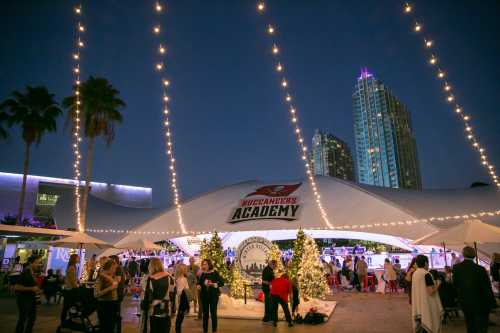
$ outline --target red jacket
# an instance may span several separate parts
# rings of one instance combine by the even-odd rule
[[[287,278],[281,277],[272,280],[270,294],[279,296],[283,301],[288,302],[288,296],[291,292],[292,288],[290,281]]]

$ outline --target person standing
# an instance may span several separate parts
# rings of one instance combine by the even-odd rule
[[[135,257],[132,257],[130,262],[128,264],[128,271],[131,281],[133,282],[135,277],[137,276],[139,269],[137,262]]]
[[[412,287],[411,291],[412,295],[412,314],[414,330],[415,332],[438,333],[441,331],[441,326],[443,314],[444,313],[438,291],[440,285],[439,281],[435,281],[431,274],[428,272],[429,262],[427,257],[423,255],[418,255],[416,258],[416,264],[417,268],[412,275]]]
[[[455,265],[460,263],[461,261],[459,257],[453,252],[452,251],[451,258],[451,267],[453,268]]]
[[[14,287],[14,291],[16,295],[16,299],[19,315],[16,327],[16,333],[31,333],[36,319],[37,305],[37,297],[39,297],[40,291],[39,287],[37,286],[34,274],[40,269],[40,257],[33,255],[28,258],[25,268],[19,276]]]
[[[405,275],[405,290],[408,294],[409,300],[409,304],[413,303],[412,302],[411,298],[412,292],[411,293],[412,279],[413,273],[415,272],[417,268],[416,263],[416,257],[414,257],[408,266]]]
[[[63,288],[63,305],[60,318],[60,323],[63,328],[67,317],[69,309],[75,300],[78,286],[79,286],[77,272],[77,265],[80,261],[79,255],[75,254],[71,254],[68,263],[66,271]]]
[[[181,333],[181,329],[185,314],[189,311],[189,301],[186,293],[191,293],[187,277],[188,275],[187,270],[187,266],[183,264],[179,264],[176,269],[176,278],[175,282],[176,290],[176,304],[178,305],[176,319],[175,327],[176,333]]]
[[[365,279],[367,278],[368,270],[368,266],[365,260],[365,258],[366,257],[362,256],[361,257],[356,264],[356,269],[360,285],[364,286],[365,284]]]
[[[118,297],[117,290],[119,284],[119,280],[115,274],[117,265],[113,260],[109,259],[101,268],[94,288],[94,295],[97,299],[97,312],[99,323],[100,331],[105,332],[115,332],[116,327],[116,323],[118,315],[117,302]]]
[[[277,264],[276,260],[270,260],[267,266],[263,269],[262,276],[262,291],[264,294],[264,316],[262,320],[264,322],[270,322],[272,319],[271,303],[270,292],[270,285],[274,278],[274,270]]]
[[[500,253],[493,253],[493,254],[490,267],[490,271],[491,277],[498,291],[499,288],[500,290]]]
[[[117,320],[116,325],[116,333],[121,333],[121,324],[122,320],[121,313],[121,307],[125,294],[125,289],[127,282],[126,273],[117,255],[111,255],[109,258],[115,262],[115,272],[114,276],[115,276],[117,281],[118,281],[116,306],[115,308],[117,312],[116,317]]]
[[[198,312],[198,318],[201,318],[201,302],[198,302],[199,295],[198,291],[196,287],[198,278],[200,274],[200,266],[196,265],[194,257],[189,257],[189,265],[187,268],[187,279],[189,286],[190,291],[193,299],[193,306],[194,312]]]
[[[388,282],[390,289],[391,292],[397,292],[397,285],[396,280],[397,282],[397,276],[396,271],[395,271],[393,266],[388,258],[385,259],[384,268],[384,280]]]
[[[270,293],[271,297],[272,311],[272,320],[275,327],[277,326],[278,316],[278,304],[280,304],[283,310],[287,322],[289,327],[292,327],[293,325],[290,313],[288,306],[288,297],[292,290],[292,286],[287,275],[283,272],[279,272],[279,277],[272,280]]]
[[[15,293],[15,286],[19,277],[23,271],[23,266],[20,262],[20,256],[17,256],[10,265],[9,268],[8,276],[9,280],[9,289],[10,295],[14,295]]]
[[[174,288],[175,283],[172,275],[164,270],[164,266],[159,258],[151,258],[149,264],[149,277],[146,289],[150,288],[151,292],[151,303],[149,307],[149,315],[150,333],[167,333],[170,331],[171,323],[171,310],[168,308],[173,306],[170,301],[170,293]]]
[[[458,294],[458,299],[465,317],[467,329],[467,333],[480,333],[487,332],[490,311],[496,304],[491,286],[490,280],[486,271],[483,267],[475,263],[474,260],[476,253],[474,248],[467,246],[463,248],[464,261],[453,266],[453,282]]]
[[[198,283],[198,288],[200,291],[200,299],[202,303],[203,315],[203,332],[208,333],[208,321],[210,315],[212,326],[212,332],[217,332],[217,306],[220,294],[220,288],[224,285],[224,281],[217,271],[214,270],[212,262],[209,258],[202,261],[202,268],[204,272],[201,274]]]

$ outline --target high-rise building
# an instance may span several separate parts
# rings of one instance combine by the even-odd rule
[[[325,134],[317,129],[312,139],[312,148],[310,152],[310,158],[314,172],[317,175],[330,176],[352,181],[354,180],[354,165],[352,155],[347,143],[336,137],[330,134]]]
[[[358,182],[365,184],[387,187],[421,189],[421,179],[417,155],[416,142],[412,130],[410,113],[407,108],[398,98],[394,96],[390,89],[365,69],[358,78],[353,96],[355,142]]]

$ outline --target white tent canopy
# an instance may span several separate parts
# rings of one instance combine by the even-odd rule
[[[248,236],[264,232],[269,239],[295,238],[294,232],[300,228],[326,236],[343,238],[347,236],[358,239],[370,239],[402,247],[406,244],[410,246],[409,240],[420,238],[438,230],[434,224],[420,219],[440,216],[440,211],[448,216],[459,215],[481,211],[500,211],[500,192],[488,189],[476,189],[445,191],[420,191],[376,188],[354,184],[331,177],[317,177],[316,181],[321,194],[321,199],[331,224],[335,229],[330,229],[323,219],[318,209],[310,186],[306,180],[269,182],[249,181],[227,186],[199,196],[182,204],[182,228],[179,222],[177,209],[169,209],[145,222],[127,233],[118,243],[129,243],[145,237],[154,242],[169,239],[185,250],[185,244],[195,241],[193,235],[210,233],[215,230],[223,234],[228,243],[233,239],[242,239],[235,234],[245,232]],[[295,198],[295,204],[299,206],[294,217],[289,219],[279,219],[266,216],[234,222],[235,210],[244,206],[245,200],[270,200],[278,198]],[[449,223],[460,223],[460,219],[445,222]],[[182,234],[183,226],[188,234]],[[277,193],[266,193],[268,189]],[[291,193],[284,193],[291,188]]]

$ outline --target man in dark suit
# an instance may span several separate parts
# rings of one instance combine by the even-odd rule
[[[276,260],[270,260],[267,266],[263,269],[262,276],[262,290],[264,294],[264,302],[265,308],[263,322],[271,322],[273,317],[271,304],[270,289],[271,282],[274,280],[274,270],[277,264]]]
[[[466,324],[468,333],[486,333],[489,321],[489,311],[496,305],[492,289],[490,280],[486,271],[483,267],[473,262],[477,252],[472,247],[466,246],[463,250],[464,261],[458,264],[453,267],[453,283],[457,291],[460,305],[465,316]]]

